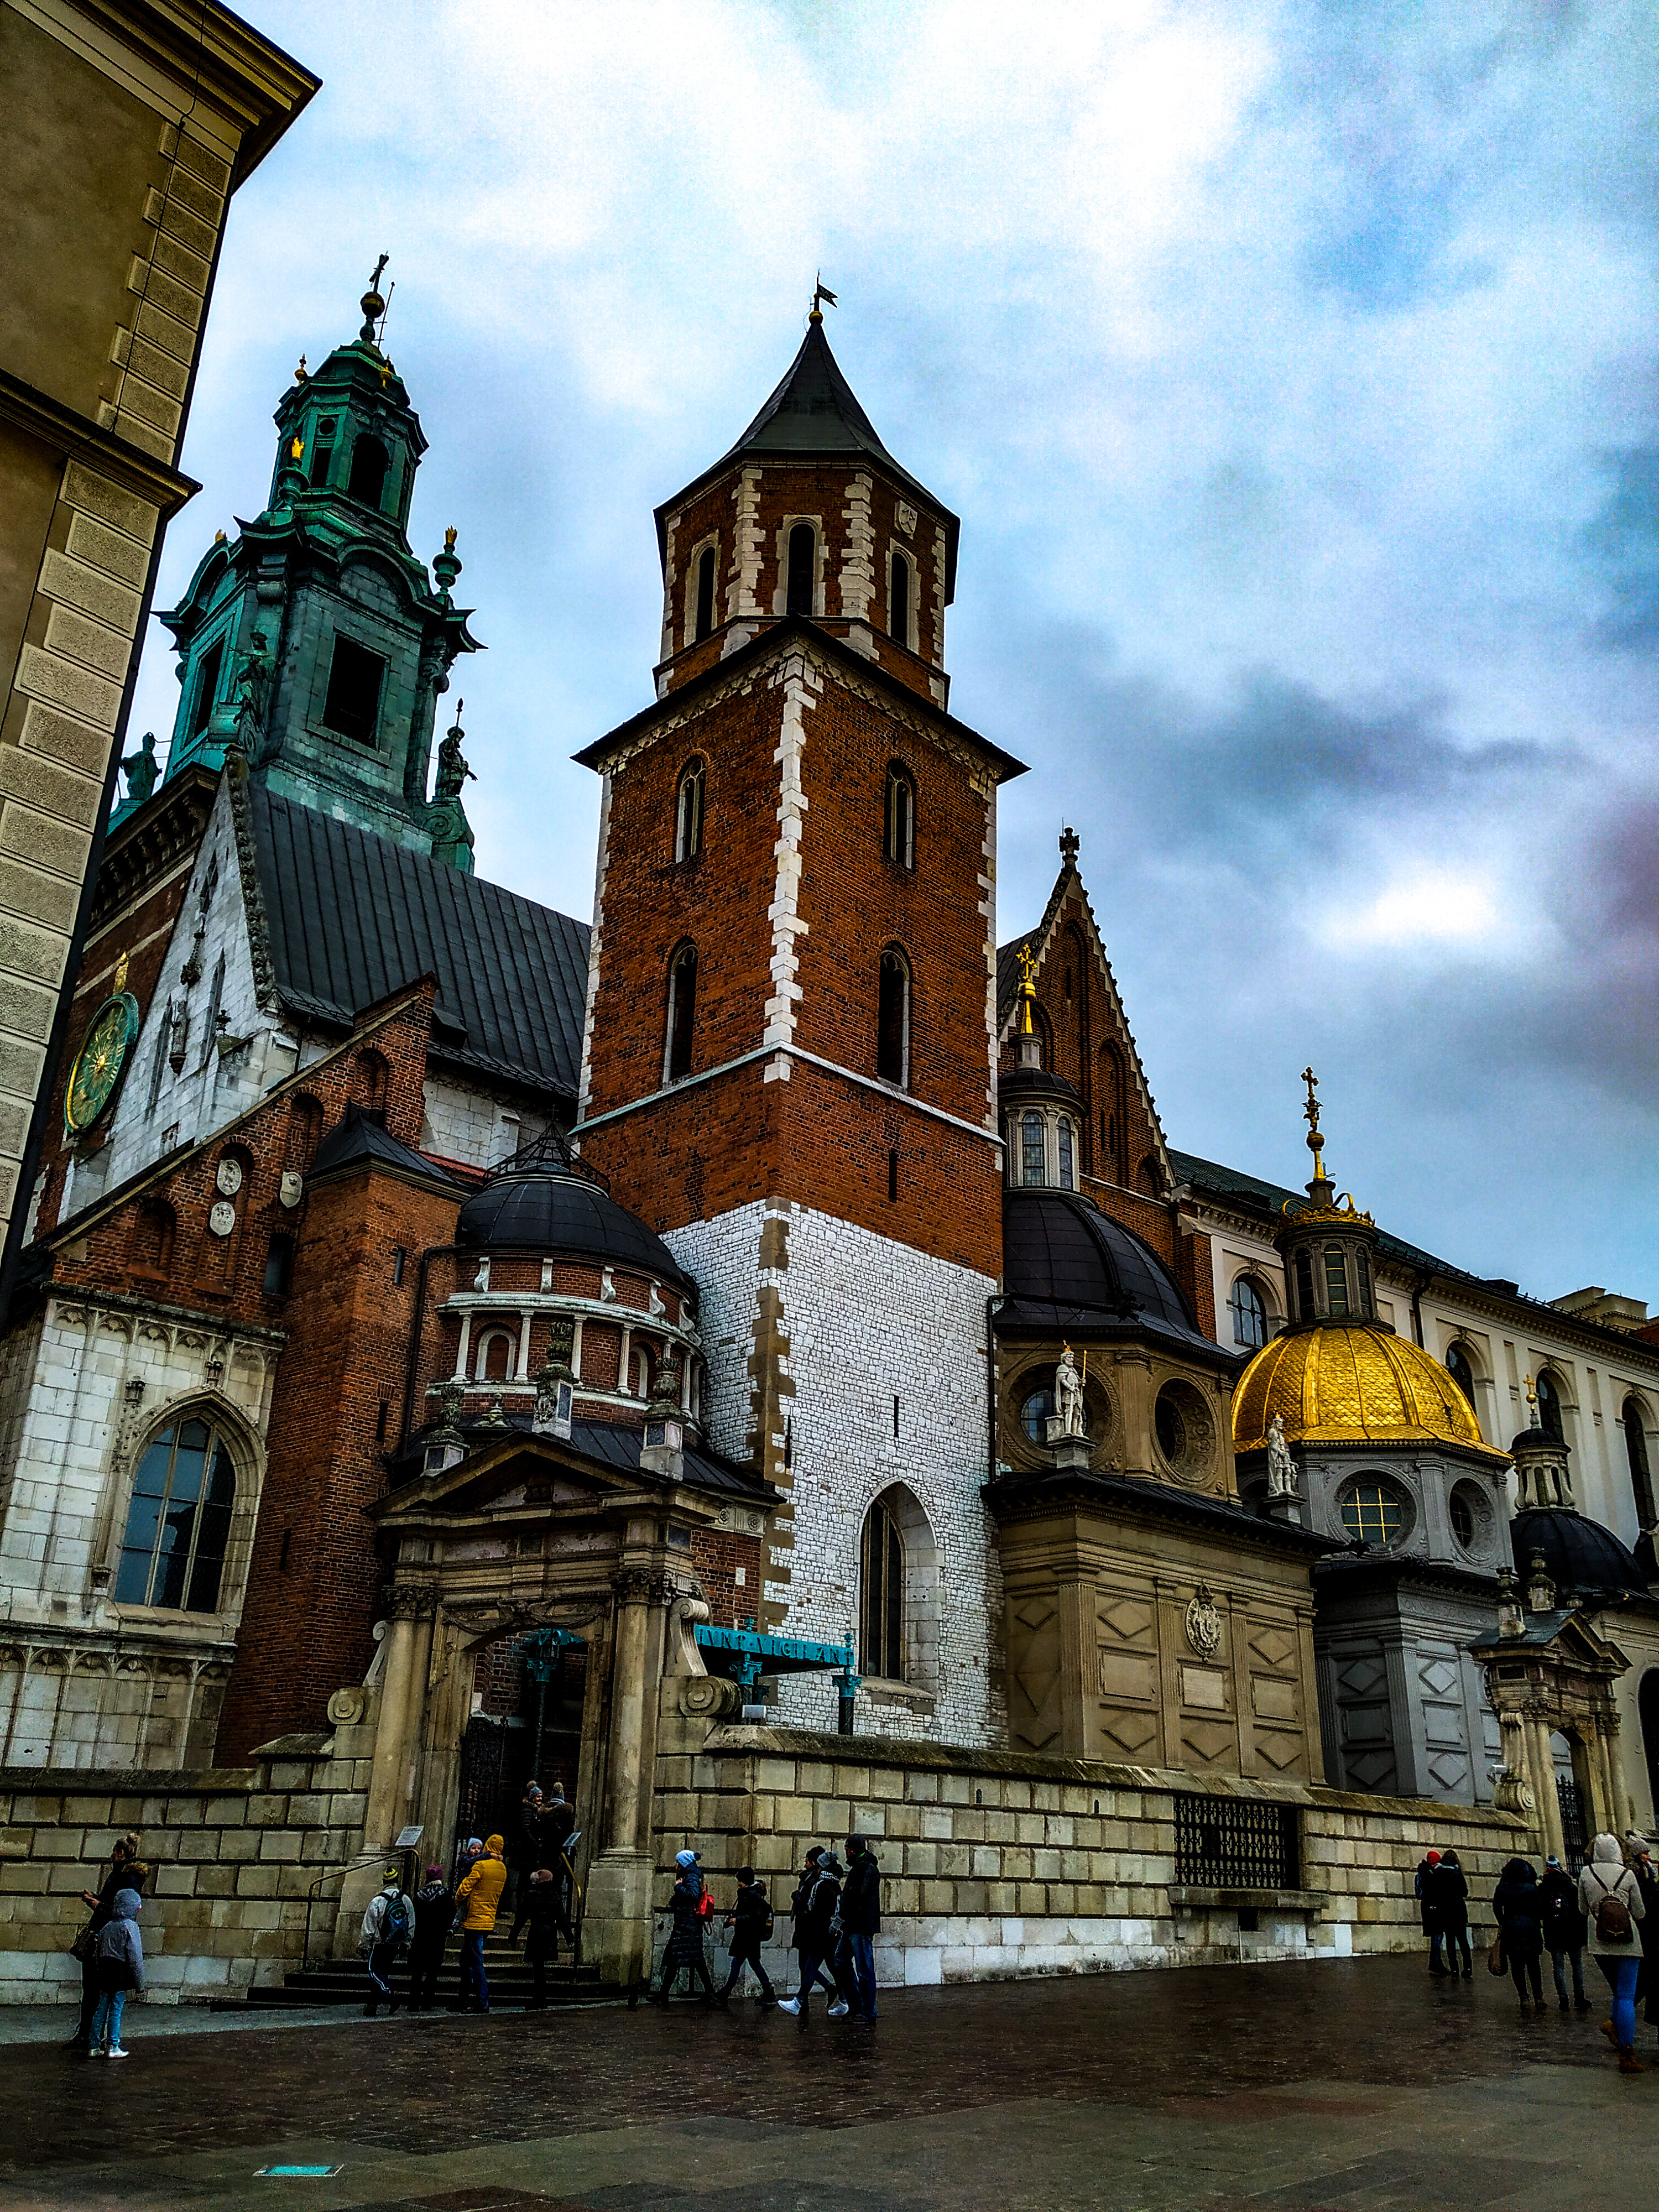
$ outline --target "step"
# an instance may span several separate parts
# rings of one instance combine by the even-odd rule
[[[362,1960],[339,1960],[307,1969],[289,1970],[282,1984],[264,1984],[250,1990],[244,1997],[214,2000],[213,2010],[273,2009],[287,2007],[362,2004],[368,1995],[367,1965]],[[592,2003],[617,1993],[602,1980],[597,1966],[550,1966],[546,1970],[549,2004]],[[533,1970],[520,1963],[492,1965],[486,1960],[486,1972],[493,1996],[509,2005],[522,2005],[534,1992]],[[439,1978],[440,2009],[448,2006],[459,1984],[459,1958],[446,1960]],[[392,1985],[405,1999],[410,1981],[407,1965],[398,1966],[390,1976]]]

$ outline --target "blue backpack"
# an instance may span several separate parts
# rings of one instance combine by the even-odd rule
[[[400,1893],[388,1897],[380,1929],[380,1941],[400,1951],[409,1944],[412,1933],[410,1912],[406,1899]]]

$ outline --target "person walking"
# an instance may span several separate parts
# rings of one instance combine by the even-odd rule
[[[503,1838],[497,1832],[485,1838],[482,1854],[459,1884],[454,1896],[462,1936],[459,1991],[456,2010],[489,2012],[489,2000],[483,1954],[484,1939],[494,1929],[507,1870],[502,1858]]]
[[[1415,1869],[1413,1891],[1419,1903],[1421,1927],[1429,1942],[1429,1974],[1437,1978],[1446,1972],[1441,1961],[1441,1936],[1435,1921],[1431,1899],[1432,1876],[1440,1862],[1441,1855],[1437,1850],[1429,1850]]]
[[[529,1929],[525,1956],[532,1969],[533,1989],[526,2009],[544,2009],[548,2004],[546,1967],[550,1960],[556,1965],[558,1933],[565,1923],[559,1883],[555,1869],[544,1868],[532,1870],[527,1880],[524,1909]]]
[[[445,1881],[443,1866],[433,1863],[426,1869],[426,1881],[414,1895],[415,1926],[410,1956],[410,1985],[409,2004],[410,2011],[428,2011],[434,2002],[445,1950],[456,1911],[456,1900]]]
[[[411,1942],[416,1925],[415,1906],[401,1887],[400,1869],[394,1864],[386,1868],[383,1885],[365,1910],[360,1930],[359,1950],[367,1961],[369,1990],[364,2010],[366,2018],[375,2018],[380,2002],[385,2001],[394,2016],[401,2003],[391,1980],[397,1960]]]
[[[809,1899],[820,1869],[828,1856],[822,1846],[814,1845],[807,1850],[803,1864],[803,1873],[790,1900],[792,1926],[791,1950],[799,1957],[803,1951],[802,1926]],[[836,2016],[842,2016],[847,2008],[842,2004],[842,2014],[836,2014],[836,2006],[842,2002],[842,1992],[835,1977],[830,1955],[837,1947],[836,1938],[829,1938],[825,1948],[816,1955],[818,1978],[831,2000],[830,2011]],[[836,1861],[838,1878],[841,1871],[839,1860]]]
[[[764,1888],[757,1882],[753,1867],[744,1867],[737,1872],[738,1891],[732,1911],[726,1916],[725,1924],[732,1929],[729,1977],[717,1995],[717,2002],[725,2007],[739,1981],[745,1966],[751,1966],[760,1985],[760,2000],[764,2006],[776,2003],[776,1993],[762,1964],[761,1948],[773,1935],[774,1916]]]
[[[1577,1887],[1556,1855],[1549,1855],[1540,1888],[1543,1942],[1552,1958],[1553,1980],[1561,2012],[1570,2010],[1565,1969],[1568,1960],[1571,1964],[1576,2008],[1581,2012],[1591,2009],[1583,1985],[1583,1958],[1586,1933],[1585,1917],[1579,1909]]]
[[[653,2001],[666,2005],[682,1972],[702,1985],[702,2002],[708,2006],[714,2002],[714,1992],[704,1949],[703,1929],[711,1910],[705,1879],[699,1869],[700,1854],[687,1849],[676,1855],[677,1875],[668,1909],[672,1916],[671,1933],[662,1963],[660,1987]]]
[[[501,1910],[512,1913],[509,1943],[516,1946],[528,1914],[531,1875],[547,1858],[543,1820],[543,1791],[533,1780],[526,1787],[506,1851],[507,1873]]]
[[[114,1894],[110,1915],[97,1940],[96,1960],[99,1995],[91,2025],[88,2056],[123,2060],[129,2055],[121,2042],[122,2019],[128,1993],[143,1987],[143,1952],[137,1921],[142,1902],[137,1890],[127,1887]]]
[[[856,2023],[874,2025],[878,2014],[872,1938],[880,1931],[880,1868],[862,1834],[854,1833],[847,1838],[848,1875],[842,1895],[840,1914],[844,1943],[836,1961],[837,1979],[843,1992],[854,2000],[852,2016]],[[844,1955],[848,1972],[841,1972]]]
[[[568,1847],[574,1828],[574,1809],[566,1800],[560,1783],[553,1781],[543,1802],[544,1863],[552,1870],[563,1931],[574,1951],[575,1942],[572,1911],[574,1871],[568,1856]]]
[[[1595,1838],[1590,1861],[1581,1872],[1578,1887],[1579,1905],[1588,1923],[1588,1947],[1613,1995],[1612,2015],[1602,2029],[1618,2048],[1620,2072],[1635,2075],[1647,2070],[1635,2055],[1635,1993],[1641,1964],[1636,1929],[1644,1917],[1644,1905],[1638,1877],[1624,1865],[1617,1838],[1604,1832]]]
[[[821,1981],[830,2000],[829,2017],[844,2018],[849,2010],[844,1996],[823,1963],[837,1943],[835,1928],[841,1899],[842,1864],[835,1854],[816,1848],[809,1856],[808,1870],[796,1893],[795,1947],[799,1955],[799,1983],[796,1997],[779,2002],[780,2011],[805,2018],[809,2016],[808,1999],[814,1983]]]
[[[82,1989],[79,2015],[76,2032],[64,2049],[68,2055],[84,2058],[91,2054],[93,2021],[100,1995],[96,1960],[98,1938],[114,1916],[114,1899],[125,1890],[142,1893],[149,1876],[149,1868],[138,1857],[138,1838],[128,1833],[116,1839],[111,1848],[111,1869],[96,1891],[82,1891],[82,1901],[91,1908],[92,1917],[76,1941],[72,1952],[82,1969]]]
[[[1659,2026],[1659,1870],[1656,1870],[1648,1838],[1632,1831],[1626,1836],[1626,1859],[1640,1893],[1644,1911],[1637,1923],[1642,1956],[1634,2001],[1650,2026]]]
[[[1431,1921],[1431,1972],[1436,1970],[1438,1947],[1444,1944],[1444,1966],[1441,1971],[1447,1976],[1473,1980],[1473,1960],[1468,1930],[1468,1884],[1455,1850],[1435,1855],[1438,1863],[1430,1869],[1424,1887]]]
[[[1542,1913],[1540,1895],[1534,1869],[1528,1861],[1516,1856],[1504,1865],[1492,1901],[1503,1938],[1504,1954],[1523,2012],[1527,2008],[1528,1980],[1534,2005],[1540,2011],[1544,2005],[1541,1984]]]

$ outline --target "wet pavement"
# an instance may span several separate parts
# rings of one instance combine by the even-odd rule
[[[1419,1960],[1394,1959],[1133,1973],[885,1994],[874,2030],[789,2019],[743,1999],[712,2015],[697,2008],[336,2021],[307,2028],[239,2023],[235,2033],[152,2034],[159,2014],[129,2011],[127,2063],[70,2062],[53,2046],[17,2042],[6,2051],[0,2107],[0,2205],[7,2212],[289,2203],[394,2212],[916,2212],[1112,2207],[1114,2212],[1390,2212],[1403,2206],[1549,2212],[1582,2200],[1605,2212],[1654,2203],[1659,2072],[1620,2079],[1595,2014],[1520,2015],[1509,1983],[1431,1984]],[[273,2163],[340,2166],[337,2178],[257,2179],[255,2169]]]

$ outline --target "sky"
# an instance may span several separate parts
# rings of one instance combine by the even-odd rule
[[[1306,1179],[1299,1069],[1319,1069],[1331,1171],[1390,1231],[1546,1298],[1593,1283],[1659,1304],[1659,387],[1656,387],[1659,40],[1645,0],[1233,0],[1018,1],[686,0],[670,5],[246,2],[251,19],[324,78],[323,90],[234,202],[182,462],[204,489],[171,526],[156,605],[179,598],[216,528],[258,514],[270,482],[272,410],[295,366],[356,335],[357,297],[382,250],[395,284],[384,338],[427,431],[410,536],[428,560],[453,523],[481,653],[459,666],[479,872],[583,918],[591,912],[599,787],[569,755],[649,702],[661,612],[653,509],[728,447],[788,366],[821,269],[835,353],[889,450],[963,519],[957,596],[946,631],[953,713],[1031,766],[1000,804],[999,936],[1039,918],[1067,823],[1170,1144],[1288,1185]],[[174,662],[159,630],[144,655],[132,730],[172,728]]]

